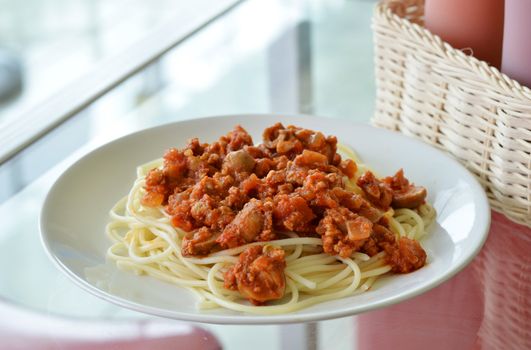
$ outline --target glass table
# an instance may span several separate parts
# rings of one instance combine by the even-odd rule
[[[236,5],[171,49],[129,75],[113,88],[85,105],[79,105],[75,113],[0,165],[0,221],[3,225],[0,234],[0,296],[11,304],[43,314],[104,321],[151,318],[101,300],[80,289],[53,266],[44,251],[39,238],[38,217],[46,193],[55,180],[69,165],[97,146],[134,131],[165,123],[202,116],[245,113],[308,113],[333,118],[368,121],[373,111],[374,89],[372,43],[370,21],[374,1],[270,1],[248,0]],[[227,349],[246,349],[251,342],[254,349],[356,349],[354,317],[315,323],[311,325],[247,326],[200,325],[214,333]]]

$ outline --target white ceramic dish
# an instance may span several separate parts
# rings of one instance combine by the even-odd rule
[[[64,273],[82,288],[106,300],[131,309],[160,316],[191,321],[231,324],[268,324],[312,321],[347,316],[393,304],[425,292],[450,278],[468,264],[478,252],[486,239],[490,222],[490,209],[484,192],[473,176],[457,162],[439,151],[420,142],[392,132],[346,121],[305,116],[253,115],[238,115],[189,120],[140,131],[109,143],[83,157],[60,176],[48,194],[41,213],[40,224],[42,241],[50,257]],[[379,174],[393,174],[398,168],[404,168],[406,176],[415,183],[427,187],[429,194],[428,199],[437,211],[437,223],[431,227],[430,235],[421,242],[428,253],[428,264],[414,273],[388,276],[379,280],[370,291],[363,294],[324,303],[289,314],[266,316],[249,315],[222,309],[203,311],[196,310],[194,297],[189,291],[146,276],[139,276],[118,270],[112,263],[106,263],[105,254],[110,243],[103,232],[108,219],[108,211],[117,200],[127,193],[135,178],[136,166],[161,156],[168,147],[183,147],[190,137],[199,137],[201,141],[210,142],[229,131],[236,124],[240,124],[250,132],[256,142],[260,142],[262,130],[278,121],[322,131],[326,134],[336,135],[341,142],[354,148],[365,162],[371,164]]]

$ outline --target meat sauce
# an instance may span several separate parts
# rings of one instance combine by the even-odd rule
[[[299,236],[322,237],[324,253],[348,258],[354,251],[372,255],[385,250],[393,272],[404,273],[413,271],[425,265],[426,254],[418,242],[405,238],[395,239],[383,214],[390,208],[415,208],[425,202],[426,189],[409,183],[400,169],[394,176],[380,179],[368,171],[358,178],[357,184],[362,190],[362,195],[346,190],[346,182],[354,177],[358,167],[353,160],[341,158],[337,151],[337,139],[333,136],[326,136],[320,132],[278,123],[264,130],[262,144],[255,145],[250,135],[240,125],[212,144],[201,143],[197,138],[191,139],[183,149],[169,149],[163,157],[163,168],[151,170],[147,175],[143,205],[152,207],[165,206],[174,226],[187,232],[182,242],[182,253],[186,256],[205,256],[213,252],[254,242],[264,242],[286,237],[284,232],[296,232]],[[225,273],[225,287],[238,291],[256,305],[283,297],[285,285],[284,270],[286,266],[282,249],[268,246],[264,248],[254,246],[241,253],[239,262]]]

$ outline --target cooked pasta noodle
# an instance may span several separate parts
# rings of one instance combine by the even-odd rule
[[[312,237],[299,237],[294,233],[287,234],[288,238],[264,242],[256,242],[241,246],[216,252],[204,257],[184,257],[181,252],[181,242],[186,232],[172,226],[171,219],[162,206],[158,208],[145,207],[140,203],[144,192],[145,178],[149,170],[162,165],[162,160],[158,159],[139,167],[137,171],[137,178],[128,195],[117,202],[110,212],[111,220],[106,229],[107,234],[113,242],[107,253],[108,258],[115,261],[119,269],[128,270],[140,275],[144,274],[189,289],[197,296],[199,309],[222,307],[238,311],[259,314],[275,314],[295,311],[322,302],[353,295],[369,290],[378,277],[389,272],[392,267],[386,263],[386,253],[383,251],[371,257],[363,253],[355,252],[348,259],[330,255],[322,252],[323,239]],[[246,302],[238,292],[224,288],[224,274],[229,267],[237,263],[239,254],[250,246],[256,245],[280,247],[285,251],[286,270],[286,290],[283,298],[269,303],[265,306],[253,306]],[[426,235],[427,229],[435,217],[435,210],[428,204],[424,204],[416,209],[391,209],[384,214],[389,220],[389,228],[398,237],[406,237],[417,240]],[[340,145],[340,150],[345,156],[355,160],[358,165],[358,171],[354,179],[348,182],[346,188],[355,192],[361,191],[354,180],[367,168],[350,149]]]

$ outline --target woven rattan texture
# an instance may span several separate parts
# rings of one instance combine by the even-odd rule
[[[531,90],[508,77],[486,63],[468,55],[470,52],[455,49],[422,27],[424,1],[405,0],[379,3],[375,10],[373,22],[377,92],[376,109],[372,121],[374,125],[398,131],[420,139],[452,154],[474,174],[486,190],[492,207],[508,216],[512,220],[531,227]],[[436,171],[436,164],[426,164]]]

